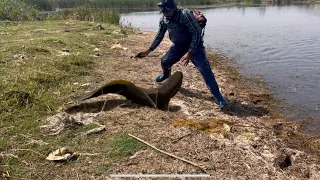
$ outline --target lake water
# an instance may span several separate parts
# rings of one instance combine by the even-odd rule
[[[242,73],[250,77],[261,76],[274,90],[276,97],[286,99],[288,104],[294,107],[294,111],[285,111],[289,118],[293,120],[307,120],[309,123],[306,128],[312,132],[320,132],[320,4],[315,4],[311,5],[272,6],[264,7],[234,7],[205,9],[201,10],[206,16],[208,20],[205,36],[205,44],[214,51],[221,52],[230,59],[234,59],[241,68]],[[126,13],[122,14],[122,23],[126,25],[130,23],[133,27],[148,31],[157,31],[159,19],[162,15],[157,11],[153,12],[144,12]]]

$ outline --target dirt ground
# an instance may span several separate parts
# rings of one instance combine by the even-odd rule
[[[242,77],[238,72],[234,62],[226,59],[221,54],[207,54],[212,68],[223,95],[227,97],[229,104],[225,111],[220,111],[219,106],[215,103],[198,70],[190,63],[187,67],[177,64],[173,67],[173,71],[182,71],[184,76],[182,86],[179,92],[170,102],[169,111],[163,111],[137,105],[126,100],[121,96],[110,94],[87,100],[76,106],[68,107],[65,111],[70,114],[81,113],[93,113],[97,115],[94,121],[106,126],[106,133],[111,136],[121,133],[130,133],[165,151],[198,164],[201,168],[186,163],[174,158],[169,157],[150,148],[143,148],[130,157],[126,157],[111,165],[106,173],[100,176],[95,176],[95,179],[105,179],[110,174],[210,174],[210,179],[320,179],[320,167],[319,163],[320,147],[320,138],[304,134],[299,129],[300,123],[287,122],[278,110],[277,106],[278,100],[272,98],[272,93],[260,79],[250,79]],[[141,59],[134,58],[135,54],[147,48],[153,39],[155,33],[135,31],[135,33],[121,39],[110,42],[105,48],[112,49],[112,54],[95,67],[97,75],[94,79],[88,91],[100,86],[107,82],[120,79],[132,81],[138,86],[145,87],[158,87],[155,79],[161,72],[160,59],[171,45],[169,40],[165,39],[157,50],[151,53],[148,57]]]

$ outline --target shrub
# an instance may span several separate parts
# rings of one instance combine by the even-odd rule
[[[33,7],[29,5],[28,5],[20,0],[0,0],[0,20],[8,20],[17,21],[30,20],[34,20],[37,18],[38,14],[38,10],[37,10]]]
[[[118,12],[113,11],[105,9],[93,9],[88,7],[82,6],[81,6],[74,9],[68,10],[64,10],[56,14],[50,15],[47,19],[54,20],[72,20],[89,21],[114,24],[118,25],[119,24],[120,16]]]

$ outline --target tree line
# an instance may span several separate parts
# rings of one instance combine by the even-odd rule
[[[34,6],[39,10],[48,11],[54,10],[57,8],[73,8],[81,6],[87,6],[93,8],[107,8],[140,9],[152,9],[157,8],[157,3],[161,0],[22,0],[27,3]],[[201,5],[209,5],[235,2],[236,3],[246,2],[247,3],[260,3],[264,0],[176,0],[177,4],[182,6]],[[291,0],[286,0],[289,1]]]

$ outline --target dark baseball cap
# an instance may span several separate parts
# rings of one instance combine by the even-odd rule
[[[171,11],[171,10],[175,8],[175,4],[174,0],[162,0],[162,1],[158,3],[158,5],[161,9],[162,13],[167,13]]]

